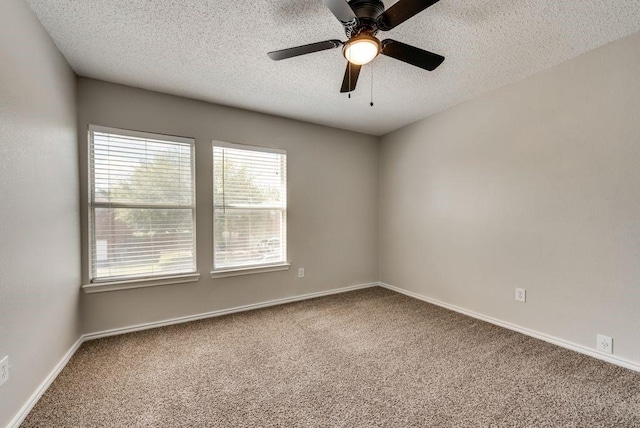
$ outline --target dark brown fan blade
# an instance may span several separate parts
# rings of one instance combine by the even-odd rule
[[[445,59],[443,56],[409,45],[391,39],[387,39],[382,42],[382,49],[381,53],[399,60],[429,71],[435,70]]]
[[[361,65],[356,65],[348,62],[340,93],[350,92],[355,90],[357,82],[361,68]]]
[[[346,0],[323,0],[324,3],[330,10],[339,21],[344,24],[354,22],[357,18],[354,12]]]
[[[438,2],[440,0],[400,0],[380,15],[377,19],[378,26],[381,30],[386,31],[390,30],[429,7]]]
[[[330,40],[326,41],[290,48],[277,51],[269,52],[268,55],[271,59],[276,61],[289,58],[311,53],[325,50],[335,48],[342,45],[342,42],[339,40]]]

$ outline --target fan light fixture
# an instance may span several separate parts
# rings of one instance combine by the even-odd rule
[[[340,91],[342,93],[349,93],[355,90],[357,82],[362,66],[369,63],[379,55],[387,56],[425,70],[432,71],[439,67],[445,59],[443,56],[389,38],[380,40],[376,37],[379,31],[389,31],[438,2],[440,0],[396,0],[387,10],[382,0],[323,0],[323,2],[342,25],[348,40],[344,42],[338,39],[332,39],[270,52],[267,54],[273,61],[278,61],[299,56],[341,47],[343,55],[348,61]]]
[[[379,40],[377,38],[363,34],[352,39],[347,42],[344,47],[343,52],[344,57],[351,63],[355,65],[365,65],[371,61],[380,53],[381,47]]]

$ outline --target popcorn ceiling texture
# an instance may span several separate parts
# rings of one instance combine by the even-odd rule
[[[342,27],[320,0],[255,0],[243,1],[163,0],[27,0],[77,74],[99,79],[376,135],[381,135],[501,86],[517,81],[595,48],[640,30],[640,2],[634,0],[443,0],[390,32],[379,34],[380,38],[393,38],[444,55],[447,59],[435,72],[428,72],[383,56],[363,68],[358,87],[350,99],[338,92],[346,65],[339,48],[278,62],[270,61],[266,52],[334,38],[345,39]],[[375,107],[369,107],[372,68]],[[396,1],[385,1],[387,8]]]
[[[640,374],[381,288],[371,289],[93,341],[83,345],[33,410],[21,427],[441,427],[640,427]]]

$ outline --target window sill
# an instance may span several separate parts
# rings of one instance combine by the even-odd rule
[[[193,273],[191,274],[187,274],[171,276],[150,278],[121,280],[121,281],[100,282],[82,285],[82,288],[87,294],[138,288],[150,287],[183,283],[194,282],[198,281],[200,278],[200,273]]]
[[[215,270],[211,272],[211,277],[215,279],[220,278],[243,275],[271,272],[289,270],[291,264],[287,263],[280,263],[282,264],[268,265],[259,266],[251,267],[245,267],[229,269]]]

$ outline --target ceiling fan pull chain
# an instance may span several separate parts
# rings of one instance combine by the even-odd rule
[[[351,63],[350,63],[348,58],[347,57],[348,62],[347,62],[349,77],[349,87],[348,98],[351,99],[351,90],[352,92],[351,84],[352,80],[351,79]]]
[[[373,89],[374,71],[374,65],[372,61],[371,66],[371,87],[370,102],[370,106],[372,107],[374,106],[373,99]]]

